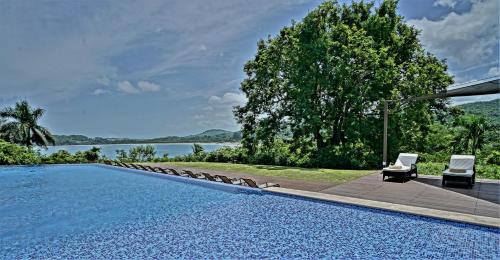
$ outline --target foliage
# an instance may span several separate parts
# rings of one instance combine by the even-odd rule
[[[460,117],[455,121],[455,125],[458,126],[458,132],[456,146],[457,150],[468,152],[475,155],[477,150],[482,148],[484,141],[485,133],[490,127],[485,118],[481,116],[469,115],[465,115]]]
[[[458,106],[464,111],[469,114],[479,115],[485,117],[490,120],[493,125],[500,126],[500,99],[494,99],[496,100],[487,101],[462,104]]]
[[[204,153],[204,149],[200,144],[194,143],[192,147],[192,151],[194,155],[199,155],[203,153]]]
[[[82,152],[82,156],[89,162],[94,162],[98,161],[100,157],[100,153],[101,149],[98,147],[93,147],[89,150],[85,151]]]
[[[492,151],[485,159],[485,163],[488,164],[493,164],[499,166],[500,166],[500,151]]]
[[[39,164],[41,161],[40,155],[32,149],[28,147],[21,146],[0,140],[0,165],[20,165]]]
[[[41,158],[41,162],[47,164],[56,164],[79,163],[88,163],[95,162],[99,161],[101,157],[100,152],[100,148],[96,147],[92,147],[92,148],[86,151],[80,151],[72,154],[65,150],[60,150],[56,152]]]
[[[203,161],[210,162],[222,162],[227,163],[225,162],[240,163],[246,161],[247,155],[245,154],[245,150],[240,148],[241,147],[236,147],[234,148],[225,146],[214,151],[207,153],[206,156]]]
[[[311,12],[300,22],[282,29],[278,35],[258,42],[258,49],[255,58],[247,62],[244,68],[247,76],[240,86],[248,99],[246,105],[235,108],[235,116],[242,127],[243,145],[248,151],[249,156],[266,163],[290,164],[289,155],[296,154],[300,158],[310,157],[309,166],[317,166],[351,168],[377,166],[381,160],[382,120],[383,99],[398,100],[409,97],[434,93],[444,90],[452,81],[446,70],[446,64],[424,50],[417,37],[419,31],[403,22],[403,18],[396,13],[396,1],[386,0],[376,9],[372,3],[356,3],[341,6],[335,2],[327,1]],[[434,111],[443,108],[443,99],[403,104],[396,102],[391,108],[399,113],[391,115],[390,130],[392,134],[389,141],[392,155],[401,149],[421,149],[421,140],[428,132]],[[281,138],[286,144],[281,147],[289,151],[274,149],[276,140]],[[284,138],[285,133],[290,133],[290,138]]]
[[[129,149],[128,154],[126,151],[122,150],[117,150],[116,152],[117,156],[117,160],[124,162],[143,162],[152,161],[156,159],[156,152],[154,146],[150,145],[138,145],[140,146],[135,146]]]
[[[55,142],[53,137],[47,128],[40,126],[37,121],[43,116],[44,110],[40,108],[32,108],[25,99],[16,103],[15,107],[9,107],[0,111],[0,117],[11,120],[1,125],[0,134],[4,140],[18,144],[30,147],[33,145],[37,145],[45,147],[50,144],[54,144]]]

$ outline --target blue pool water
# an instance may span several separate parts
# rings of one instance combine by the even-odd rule
[[[148,174],[140,174],[136,171],[95,165],[58,165],[33,167],[0,167],[0,259],[37,258],[85,258],[89,259],[134,258],[186,258],[190,259],[209,258],[248,258],[305,258],[309,259],[326,258],[393,258],[490,259],[499,257],[500,234],[498,229],[489,228],[353,206],[302,199],[222,185],[213,185],[203,181],[181,179],[177,177]]]

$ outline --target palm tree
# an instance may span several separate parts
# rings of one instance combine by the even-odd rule
[[[477,150],[482,148],[484,141],[484,135],[486,131],[489,127],[488,123],[485,118],[481,116],[470,115],[466,115],[459,118],[455,123],[457,125],[462,128],[460,132],[459,130],[458,143],[465,152],[470,150],[473,155],[475,155]]]
[[[2,124],[0,131],[2,138],[11,142],[30,147],[36,145],[45,147],[50,144],[54,144],[55,141],[52,135],[47,128],[40,126],[37,121],[43,116],[44,110],[40,108],[32,108],[25,99],[16,103],[15,107],[9,107],[0,111],[0,117],[9,120]]]

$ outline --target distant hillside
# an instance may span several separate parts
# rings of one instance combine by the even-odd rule
[[[205,143],[238,142],[241,140],[241,132],[234,132],[218,129],[211,129],[198,134],[180,137],[181,136],[171,136],[158,138],[146,139],[115,138],[105,138],[97,137],[93,138],[82,135],[54,135],[56,143],[56,145],[82,145],[105,144],[129,144],[152,143],[184,143],[182,142],[191,143]]]
[[[495,100],[480,102],[469,103],[460,105],[457,106],[460,107],[466,112],[472,114],[478,115],[482,115],[489,119],[492,122],[497,125],[500,125],[500,98]]]

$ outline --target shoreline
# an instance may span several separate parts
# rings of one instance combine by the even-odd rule
[[[194,144],[217,145],[225,145],[225,144],[229,145],[233,145],[235,146],[241,144],[238,142],[165,142],[151,143],[147,142],[149,143],[117,143],[97,144],[71,144],[51,145],[46,147],[51,147],[72,146],[95,146],[116,145],[159,145],[166,144],[164,145],[171,144]]]

